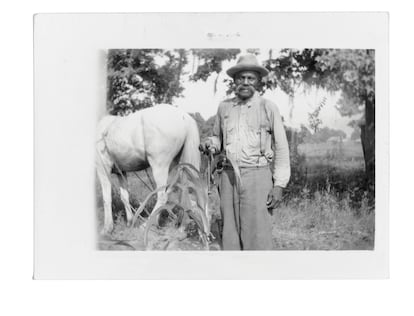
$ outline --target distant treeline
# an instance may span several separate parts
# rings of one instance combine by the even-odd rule
[[[285,127],[287,134],[288,140],[291,145],[296,145],[306,143],[323,143],[331,140],[338,141],[344,141],[347,137],[346,133],[342,130],[332,129],[328,127],[319,128],[315,133],[311,133],[310,129],[303,125],[301,125],[300,129],[297,129],[286,126]],[[198,112],[190,114],[196,121],[199,127],[200,135],[201,140],[212,135],[212,131],[214,123],[215,115],[206,120]],[[356,139],[360,138],[359,136],[350,138]]]

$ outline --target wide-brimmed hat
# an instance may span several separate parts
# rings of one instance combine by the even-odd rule
[[[268,70],[259,64],[255,55],[251,54],[246,54],[248,55],[242,55],[238,60],[236,65],[232,67],[227,70],[227,73],[230,77],[234,77],[235,74],[241,71],[253,71],[257,72],[263,77],[268,75]]]

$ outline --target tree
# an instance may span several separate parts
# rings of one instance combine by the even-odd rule
[[[174,103],[174,98],[182,96],[184,88],[181,80],[184,73],[184,68],[189,62],[189,56],[193,55],[193,73],[189,79],[195,81],[201,80],[206,81],[212,73],[220,73],[222,69],[222,61],[234,59],[241,50],[235,49],[194,49],[190,50],[178,49],[169,50],[153,49],[113,49],[108,51],[108,65],[107,106],[110,113],[117,115],[126,115],[137,110],[160,103]]]
[[[235,59],[238,54],[240,53],[240,49],[192,49],[191,51],[194,56],[194,60],[197,64],[194,70],[193,74],[190,78],[191,80],[196,81],[201,80],[206,81],[213,72],[219,74],[222,70],[222,65],[223,61]]]
[[[346,138],[346,134],[344,131],[340,130],[332,129],[328,127],[323,127],[316,133],[312,135],[312,138],[313,142],[320,143],[328,141],[330,138],[335,137],[340,139],[344,139]]]
[[[292,98],[297,89],[302,86],[306,88],[314,87],[324,89],[330,92],[341,92],[341,98],[337,106],[338,111],[345,116],[352,116],[356,114],[362,114],[363,118],[360,122],[361,138],[364,154],[367,178],[371,180],[375,179],[375,50],[329,49],[305,49],[301,50],[283,49],[278,57],[274,58],[271,49],[268,58],[265,62],[265,67],[271,72],[264,82],[260,92],[278,87]],[[193,58],[193,70],[189,80],[197,81],[201,80],[206,81],[213,73],[217,73],[216,84],[218,79],[218,75],[222,70],[223,61],[235,59],[241,50],[236,49],[199,49],[185,50],[181,49],[171,50],[145,49],[143,50],[110,50],[108,58],[108,106],[113,113],[117,114],[118,109],[121,115],[155,103],[172,103],[175,98],[181,96],[183,89],[181,78],[184,68],[188,63],[190,54]],[[134,104],[134,91],[140,88],[137,82],[146,83],[150,101],[146,103],[137,97]],[[314,132],[319,129],[321,124],[317,113],[312,113],[310,117],[312,128]],[[229,87],[228,93],[232,91],[232,80],[226,79]],[[253,53],[258,53],[258,49],[249,49]],[[133,80],[138,75],[143,81]]]
[[[300,142],[298,143],[308,143],[312,142],[312,134],[311,132],[305,125],[301,124],[300,127],[299,136]]]
[[[214,94],[217,90],[217,84],[219,75],[222,70],[223,61],[228,61],[236,58],[236,56],[240,53],[240,49],[192,49],[193,59],[194,62],[193,67],[193,73],[190,77],[190,80],[195,81],[195,82],[200,80],[205,81],[214,73],[217,73],[216,78],[214,84]],[[230,80],[226,79],[224,81],[230,84]]]
[[[322,121],[319,117],[320,112],[324,105],[325,105],[327,99],[325,96],[318,106],[313,112],[308,114],[308,119],[310,128],[312,129],[314,133],[317,133],[319,129],[323,122]]]
[[[179,97],[184,89],[181,83],[180,79],[184,65],[188,63],[186,51],[182,49],[171,50],[149,49],[114,49],[108,51],[108,87],[107,92],[108,108],[110,113],[118,115],[126,115],[140,109],[151,106],[155,103],[172,103],[175,97]]]
[[[306,49],[302,50],[284,49],[279,57],[273,59],[269,53],[269,58],[266,62],[266,67],[270,72],[266,85],[269,90],[279,87],[289,95],[293,95],[298,86],[302,86],[306,88],[313,87],[321,88],[331,92],[341,92],[341,98],[338,104],[337,108],[342,115],[351,116],[359,113],[363,114],[363,119],[360,125],[361,129],[361,139],[363,147],[367,179],[374,181],[375,177],[375,50],[327,49]]]
[[[355,128],[350,137],[351,140],[355,141],[359,139],[361,139],[361,135],[360,130],[359,128]]]

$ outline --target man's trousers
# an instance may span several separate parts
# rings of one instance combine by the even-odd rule
[[[272,233],[272,218],[268,211],[266,204],[268,194],[272,187],[272,176],[269,166],[262,167],[240,168],[241,178],[241,188],[237,188],[233,169],[224,169],[221,175],[221,179],[219,187],[220,195],[220,205],[223,222],[223,250],[273,250]]]

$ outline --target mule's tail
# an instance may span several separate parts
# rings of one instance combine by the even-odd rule
[[[201,161],[199,149],[200,140],[198,127],[196,122],[190,115],[186,115],[186,119],[187,133],[182,152],[180,159],[180,163],[191,163],[199,172]]]

